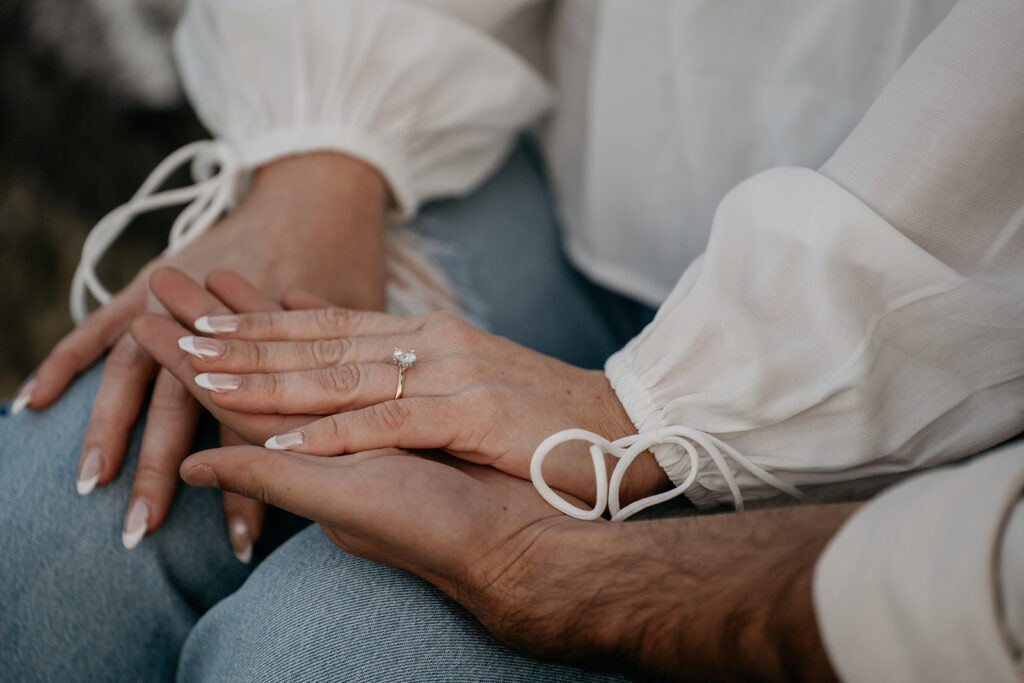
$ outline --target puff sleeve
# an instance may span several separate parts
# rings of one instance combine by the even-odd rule
[[[399,212],[410,217],[426,199],[468,191],[501,161],[519,130],[530,123],[549,105],[549,88],[515,49],[495,36],[537,0],[505,0],[501,2],[326,0],[191,0],[175,37],[175,54],[186,92],[204,124],[233,150],[244,170],[289,154],[318,150],[335,150],[356,156],[376,167],[388,181]]]
[[[648,328],[606,363],[606,375],[641,434],[682,425],[711,435],[782,481],[804,488],[878,479],[962,458],[1003,440],[1024,429],[1024,98],[1023,4],[1016,0],[961,0],[944,22],[917,49],[844,144],[821,170],[778,167],[736,186],[718,208],[706,254],[692,265]],[[703,452],[699,476],[686,493],[700,506],[733,501],[726,475]],[[691,462],[679,444],[666,443],[653,447],[659,462],[677,485],[689,476]],[[728,466],[744,498],[761,498],[779,492],[731,459]]]

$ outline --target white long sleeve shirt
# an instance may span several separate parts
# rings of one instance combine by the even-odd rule
[[[499,163],[520,130],[544,118],[542,140],[559,201],[567,253],[589,278],[660,307],[656,321],[609,361],[605,373],[640,432],[685,425],[719,439],[771,474],[803,489],[875,488],[891,477],[966,457],[1024,430],[1024,49],[1024,2],[1009,0],[786,0],[769,3],[674,1],[540,0],[192,0],[176,37],[176,53],[187,91],[203,122],[249,167],[299,151],[334,149],[361,157],[382,171],[401,214],[411,216],[424,201],[472,189]],[[700,448],[700,472],[687,494],[700,505],[733,502],[724,474]],[[822,596],[839,589],[835,549],[819,570],[818,608],[833,624],[848,607]],[[675,483],[686,479],[690,468],[683,445],[667,443],[652,450]],[[732,461],[725,463],[746,499],[778,494],[772,487]],[[837,663],[846,635],[825,624],[825,636]],[[879,516],[860,515],[850,529],[885,525]],[[863,591],[878,590],[880,579],[863,578]],[[839,662],[841,674],[860,681],[855,669]]]
[[[753,7],[746,3],[533,1],[192,0],[176,36],[176,53],[188,94],[206,125],[234,149],[244,168],[309,149],[336,149],[364,158],[385,174],[400,212],[411,216],[425,200],[471,189],[499,163],[517,133],[556,103],[544,131],[545,148],[560,200],[567,252],[592,279],[662,307],[656,322],[609,362],[606,373],[640,431],[681,424],[721,438],[767,470],[800,487],[871,479],[949,461],[998,442],[1024,427],[1019,393],[1024,357],[1012,332],[1023,322],[1015,288],[991,287],[916,243],[864,200],[813,168],[828,160],[919,42],[944,18],[953,0],[789,0]],[[687,494],[701,505],[732,501],[722,474],[709,464]],[[682,450],[669,444],[653,450],[675,481],[684,479]],[[737,467],[734,473],[745,497],[776,495],[776,490]],[[958,239],[959,259],[979,259],[987,245]],[[992,344],[987,365],[957,351],[983,343]],[[949,331],[946,311],[975,311]],[[546,61],[536,46],[550,45]]]

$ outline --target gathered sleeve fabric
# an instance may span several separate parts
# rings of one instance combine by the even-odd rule
[[[961,0],[944,22],[917,49],[847,141],[822,169],[772,168],[738,185],[719,205],[706,254],[691,266],[647,329],[607,362],[605,373],[641,433],[682,424],[717,437],[762,468],[796,487],[836,489],[840,483],[883,481],[906,472],[955,460],[1000,442],[1024,429],[1024,97],[1023,4],[1017,0]],[[704,453],[697,482],[686,493],[699,505],[733,502],[725,478]],[[687,479],[690,460],[677,444],[655,446],[654,454],[674,483]],[[745,498],[769,497],[779,492],[738,465],[732,472]]]
[[[959,681],[1018,682],[1024,680],[1021,658],[1024,630],[1024,444],[1017,442],[964,464],[923,474],[885,492],[856,512],[830,542],[816,565],[813,589],[815,609],[824,647],[839,678],[849,683],[876,681]]]
[[[359,158],[376,167],[389,184],[398,211],[407,218],[427,199],[469,191],[500,163],[514,141],[516,133],[539,116],[551,102],[549,88],[509,40],[498,39],[538,0],[503,0],[484,3],[441,0],[191,0],[175,37],[175,54],[187,94],[204,124],[234,150],[244,168],[251,168],[280,157],[310,151],[340,151]]]

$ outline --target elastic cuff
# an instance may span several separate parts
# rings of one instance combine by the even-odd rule
[[[631,369],[635,353],[632,343],[609,358],[605,366],[605,374],[623,407],[640,434],[668,426],[661,418],[662,413],[656,406]],[[661,444],[651,448],[656,460],[674,485],[678,486],[688,477],[690,458],[681,447],[670,444]],[[715,507],[720,504],[714,494],[695,481],[683,494],[698,507],[705,508]]]

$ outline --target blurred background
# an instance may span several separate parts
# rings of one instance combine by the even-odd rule
[[[9,397],[71,325],[68,302],[69,283],[87,232],[103,214],[128,199],[152,168],[167,154],[187,142],[207,136],[184,103],[170,55],[170,35],[185,0],[0,0],[0,397]],[[170,214],[155,214],[135,223],[98,269],[109,289],[124,285],[144,262],[156,255],[165,244]]]

